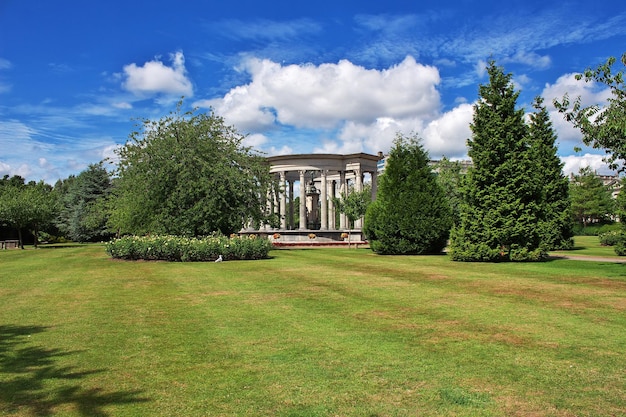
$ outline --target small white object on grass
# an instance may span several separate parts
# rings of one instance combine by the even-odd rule
[[[223,260],[223,259],[222,255],[218,255],[220,256],[214,261],[217,262],[222,262]]]

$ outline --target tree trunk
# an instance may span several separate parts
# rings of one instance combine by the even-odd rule
[[[34,247],[37,248],[38,248],[38,226],[36,223],[34,227],[34,233],[33,231],[34,237]]]

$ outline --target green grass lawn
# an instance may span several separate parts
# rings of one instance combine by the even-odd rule
[[[446,256],[411,257],[379,256],[366,249],[277,250],[269,260],[204,263],[124,262],[109,259],[99,244],[46,249],[0,251],[0,415],[15,416],[626,416],[626,264],[562,260],[531,264],[472,264],[451,262]]]
[[[617,256],[613,247],[611,246],[604,246],[600,245],[599,238],[596,236],[575,236],[574,241],[574,247],[572,250],[564,251],[556,251],[551,254],[558,255],[585,256],[615,257]]]

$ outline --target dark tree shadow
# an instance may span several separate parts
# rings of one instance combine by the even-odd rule
[[[32,326],[0,325],[0,411],[15,412],[19,409],[26,410],[35,416],[52,416],[56,407],[63,405],[72,405],[83,416],[105,417],[109,414],[103,410],[105,406],[146,402],[150,400],[140,396],[141,391],[123,391],[111,392],[100,389],[81,389],[81,380],[87,376],[107,371],[104,369],[83,371],[70,367],[59,366],[57,362],[60,358],[77,353],[70,351],[33,346],[29,339],[30,335],[47,331],[46,327]],[[45,382],[52,379],[61,380],[65,383],[57,389],[47,388]]]

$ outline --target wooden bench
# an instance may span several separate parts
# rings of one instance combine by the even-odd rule
[[[4,241],[0,241],[0,248],[3,249],[18,248],[19,246],[19,240],[6,240]]]

